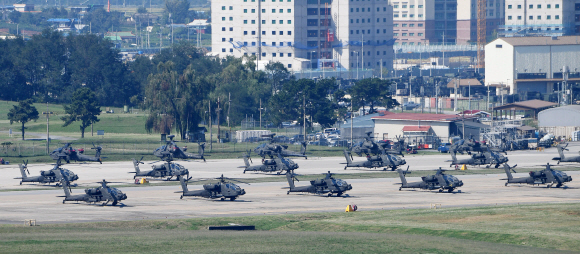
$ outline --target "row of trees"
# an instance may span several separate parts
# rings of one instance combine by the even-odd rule
[[[82,120],[81,131],[96,120],[96,105],[111,106],[133,105],[150,111],[145,128],[150,132],[169,133],[173,128],[184,137],[187,132],[195,130],[200,122],[211,114],[214,120],[220,115],[220,124],[238,125],[246,115],[261,115],[275,124],[290,120],[298,120],[302,123],[304,114],[308,115],[307,124],[318,123],[324,126],[331,126],[345,112],[347,104],[393,107],[396,103],[389,95],[389,82],[378,79],[367,79],[359,81],[347,91],[340,88],[335,79],[324,79],[317,82],[307,79],[295,79],[280,62],[267,65],[265,71],[257,71],[254,58],[216,58],[207,56],[193,45],[184,42],[175,44],[152,57],[142,56],[127,64],[121,62],[118,52],[108,40],[90,34],[64,36],[58,32],[46,30],[41,35],[35,36],[29,42],[21,39],[0,41],[0,98],[6,100],[21,101],[29,99],[39,102],[70,104],[64,109],[68,112],[86,111],[90,117],[80,118],[75,117],[63,119],[67,125],[77,120]],[[352,99],[345,99],[345,93],[350,93]],[[79,96],[86,99],[75,100]]]

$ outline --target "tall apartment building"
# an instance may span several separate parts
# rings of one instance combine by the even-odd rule
[[[393,31],[398,44],[405,45],[440,44],[444,42],[451,44],[465,44],[477,41],[477,0],[390,0],[394,13],[394,24]],[[487,32],[490,36],[503,22],[504,7],[502,0],[487,0]]]
[[[393,56],[392,45],[392,9],[385,0],[226,0],[212,0],[212,53],[221,57],[230,56],[256,55],[260,57],[261,65],[270,61],[280,62],[290,70],[296,71],[306,68],[334,67],[347,69],[361,67],[377,69],[381,66],[391,69]],[[355,61],[358,54],[360,61]]]
[[[504,31],[500,34],[507,37],[516,36],[524,36],[528,35],[535,36],[558,36],[576,34],[580,31],[580,1],[576,0],[506,0],[505,5],[506,5],[505,24]]]

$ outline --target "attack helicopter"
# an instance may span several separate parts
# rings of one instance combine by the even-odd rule
[[[329,170],[328,173],[325,173],[326,177],[322,179],[312,180],[310,181],[310,185],[306,186],[301,186],[297,187],[294,185],[294,181],[299,181],[295,176],[293,170],[289,170],[286,174],[287,179],[290,187],[290,191],[287,191],[287,195],[293,192],[305,192],[315,194],[325,194],[329,197],[336,193],[336,196],[339,197],[345,192],[352,189],[352,186],[345,181],[338,179],[333,178]]]
[[[557,165],[558,164],[561,162],[580,162],[580,156],[572,156],[566,157],[563,152],[564,150],[569,151],[569,149],[567,149],[568,144],[565,145],[567,146],[562,147],[559,143],[556,147],[558,151],[560,157],[555,157],[551,160],[556,160],[558,161]]]
[[[96,150],[96,153],[94,157],[92,156],[84,155],[84,149],[74,149],[71,145],[71,143],[67,143],[62,147],[60,147],[54,150],[49,154],[52,159],[57,160],[61,159],[68,163],[72,160],[77,161],[93,161],[98,162],[102,165],[102,158],[100,157],[102,148],[101,146],[95,146],[94,143],[92,149]]]
[[[246,194],[245,190],[241,188],[237,185],[230,182],[226,182],[226,179],[239,182],[244,183],[244,182],[229,178],[224,177],[222,173],[222,176],[216,179],[221,180],[217,183],[209,184],[202,185],[204,189],[200,190],[188,190],[187,183],[190,179],[186,179],[182,176],[177,177],[180,182],[183,190],[175,193],[182,193],[179,199],[183,199],[184,196],[195,196],[214,199],[219,198],[223,201],[226,199],[233,201],[240,196]]]
[[[205,161],[205,156],[210,156],[204,154],[205,147],[205,143],[199,144],[198,150],[198,154],[188,153],[186,148],[183,149],[177,146],[175,141],[173,139],[176,135],[170,135],[166,137],[169,138],[169,141],[166,141],[166,144],[157,148],[154,152],[154,155],[162,160],[185,159],[201,159]]]
[[[61,197],[65,197],[63,204],[68,201],[69,202],[71,201],[92,203],[103,202],[102,206],[107,205],[111,200],[114,207],[118,202],[127,199],[127,196],[121,191],[119,189],[107,186],[107,183],[112,183],[105,180],[98,182],[102,186],[94,188],[89,188],[85,189],[85,194],[72,195],[68,179],[64,178],[61,182],[64,190],[65,196],[58,196]]]
[[[432,190],[439,189],[439,192],[446,190],[450,193],[452,193],[454,189],[463,186],[463,182],[460,180],[458,180],[455,176],[443,174],[444,170],[440,168],[437,171],[435,175],[423,176],[421,182],[415,182],[407,183],[406,178],[406,174],[410,174],[408,166],[406,171],[399,169],[397,170],[401,179],[401,183],[394,185],[401,185],[398,190],[400,191],[404,188],[417,188],[421,189]],[[458,193],[461,193],[461,190],[458,190]]]
[[[379,142],[378,143],[373,141],[373,137],[371,136],[372,132],[366,132],[367,137],[365,137],[365,140],[353,145],[350,152],[359,155],[357,156],[362,156],[363,153],[367,156],[372,155],[379,155],[384,153],[391,154],[395,154],[403,156],[403,150],[405,150],[404,138],[397,136],[397,140],[390,149],[388,149],[389,143]]]
[[[406,161],[394,155],[387,153],[383,150],[381,155],[374,155],[372,156],[368,155],[366,161],[355,162],[351,161],[353,160],[351,153],[344,149],[344,155],[346,159],[347,163],[340,163],[342,164],[346,164],[345,171],[348,167],[379,168],[383,167],[384,172],[387,168],[391,168],[391,171],[393,171],[399,166],[405,165]]]
[[[266,159],[262,159],[262,165],[256,165],[254,166],[250,165],[251,159],[249,150],[243,157],[245,165],[238,168],[244,168],[244,175],[246,171],[265,172],[275,172],[279,175],[282,171],[287,170],[293,170],[299,168],[298,164],[291,160],[285,158],[281,155],[277,153],[277,158]]]
[[[471,158],[467,159],[457,159],[455,153],[450,153],[452,158],[450,166],[457,166],[465,164],[466,165],[486,165],[486,168],[489,168],[490,166],[495,164],[495,168],[498,168],[502,163],[506,163],[510,160],[508,158],[500,154],[501,153],[490,151],[472,154],[471,153]]]
[[[538,171],[530,171],[529,174],[531,176],[526,177],[514,178],[511,173],[512,172],[517,173],[514,169],[517,165],[510,167],[506,162],[503,166],[505,171],[508,178],[499,180],[507,180],[504,186],[508,186],[508,184],[527,184],[534,185],[547,184],[547,188],[551,188],[554,183],[556,188],[563,186],[567,182],[572,182],[572,177],[561,171],[552,169],[550,163],[547,164],[545,169]]]
[[[502,152],[506,154],[507,155],[503,149],[492,147],[490,147],[487,145],[477,141],[472,138],[468,139],[462,139],[455,142],[451,145],[450,149],[450,153],[457,154],[455,153],[459,153],[463,154],[466,153],[470,155],[474,152],[479,153],[483,153],[489,151],[498,152]]]
[[[14,179],[21,179],[20,184],[21,186],[23,182],[32,182],[32,183],[36,182],[45,184],[56,183],[56,186],[60,186],[60,183],[62,179],[61,175],[65,175],[70,182],[78,180],[78,176],[71,171],[67,169],[60,168],[61,164],[60,158],[55,165],[52,170],[44,171],[45,170],[40,171],[40,176],[27,176],[30,174],[27,167],[28,161],[24,162],[23,160],[23,164],[19,164],[19,166],[22,177],[18,177]]]
[[[176,163],[172,163],[169,159],[164,164],[158,165],[152,165],[152,170],[146,171],[141,171],[138,164],[145,164],[142,162],[143,158],[142,156],[140,160],[132,159],[135,170],[135,172],[127,172],[130,173],[135,173],[134,178],[141,177],[163,178],[167,177],[166,181],[170,181],[174,176],[178,176],[187,175],[187,178],[189,178],[189,171],[181,165]]]
[[[273,157],[274,155],[279,154],[285,157],[303,157],[307,159],[306,151],[307,145],[306,141],[299,142],[301,143],[301,150],[299,153],[289,150],[287,145],[281,145],[275,142],[275,133],[268,135],[263,135],[262,137],[270,137],[270,143],[264,143],[258,146],[254,150],[254,152],[263,158],[267,156]]]

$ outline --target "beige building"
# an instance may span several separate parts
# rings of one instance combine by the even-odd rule
[[[579,32],[576,24],[580,22],[577,17],[576,12],[580,12],[580,1],[574,0],[506,0],[505,21],[505,27],[502,34],[507,37],[516,36],[534,35],[559,36],[573,34]],[[576,5],[578,5],[578,9],[576,10]]]
[[[212,54],[222,57],[231,56],[240,57],[246,55],[259,57],[259,67],[263,68],[268,62],[280,62],[291,71],[298,71],[305,68],[332,70],[356,68],[363,68],[377,69],[381,66],[391,70],[393,56],[392,45],[392,9],[386,0],[374,1],[324,0],[235,0],[212,0]]]

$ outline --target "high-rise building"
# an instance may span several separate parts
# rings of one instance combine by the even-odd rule
[[[392,9],[385,0],[238,0],[212,0],[212,53],[221,57],[230,56],[240,57],[244,55],[257,55],[261,66],[269,61],[280,62],[290,70],[298,71],[304,68],[314,68],[337,69],[341,68],[348,69],[357,67],[375,69],[382,67],[391,69],[393,56],[392,45]]]
[[[505,25],[503,31],[499,34],[507,37],[518,36],[556,36],[569,35],[578,33],[580,25],[580,1],[576,0],[505,0]]]
[[[445,41],[446,44],[464,44],[475,43],[477,40],[477,0],[390,0],[394,13],[394,36],[397,40],[397,44],[404,45],[441,44]],[[487,33],[490,37],[503,22],[504,7],[502,0],[487,0],[486,16],[487,20]]]

